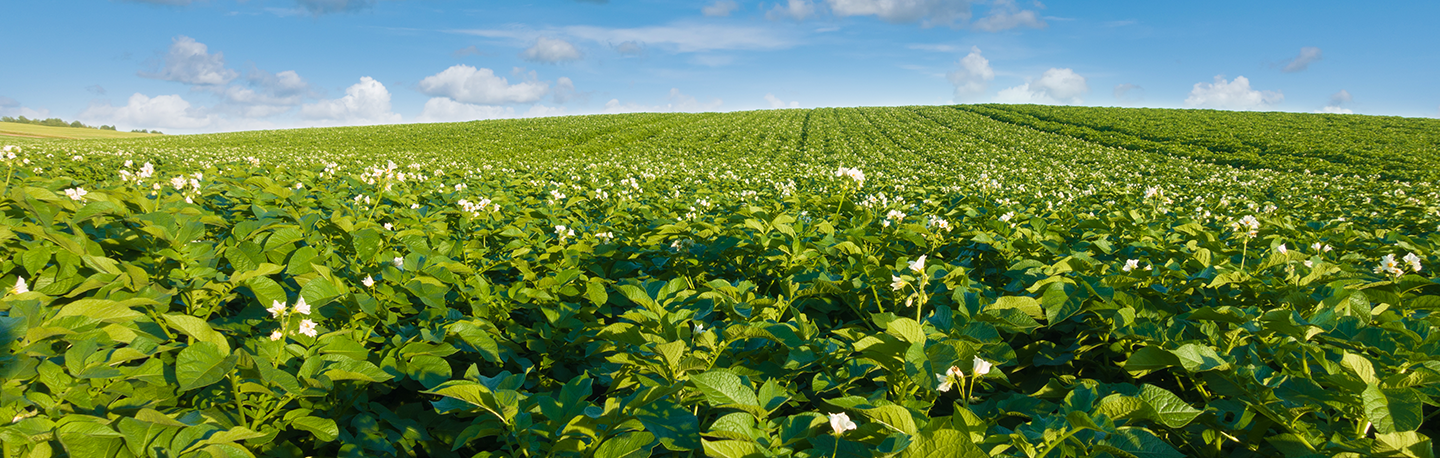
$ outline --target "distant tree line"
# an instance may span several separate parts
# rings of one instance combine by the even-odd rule
[[[116,127],[111,125],[91,126],[86,125],[78,121],[73,121],[68,123],[59,118],[37,119],[30,119],[24,116],[14,117],[6,116],[0,118],[0,122],[6,122],[58,127],[88,128],[102,130],[117,131]],[[130,131],[136,133],[144,133],[163,134],[160,130],[154,130],[137,129]]]

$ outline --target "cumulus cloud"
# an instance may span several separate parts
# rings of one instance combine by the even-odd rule
[[[1040,78],[1021,85],[1005,89],[998,93],[995,101],[1003,103],[1025,103],[1048,104],[1064,103],[1069,104],[1082,104],[1082,96],[1090,91],[1085,78],[1068,68],[1050,68]]]
[[[109,124],[147,129],[163,128],[170,129],[197,129],[211,126],[215,121],[214,116],[206,113],[190,104],[179,95],[161,95],[152,98],[136,92],[128,100],[125,106],[116,107],[107,102],[101,103],[94,103],[78,116],[88,124]]]
[[[740,6],[737,3],[731,0],[720,0],[702,8],[702,12],[705,16],[718,17],[728,16]]]
[[[798,108],[799,105],[798,101],[785,102],[771,93],[767,93],[764,97],[770,108]]]
[[[1143,98],[1144,89],[1137,85],[1129,83],[1118,84],[1114,89],[1114,98],[1121,100],[1138,100]]]
[[[238,77],[238,72],[225,67],[223,53],[208,54],[208,46],[184,35],[175,38],[164,60],[164,67],[157,72],[140,72],[139,76],[196,85],[223,85]]]
[[[836,16],[874,16],[889,23],[910,23],[921,22],[924,26],[949,25],[966,22],[972,17],[970,0],[826,0],[831,10]]]
[[[1346,104],[1352,102],[1353,98],[1351,94],[1346,90],[1341,90],[1330,97],[1331,105],[1337,105]]]
[[[497,75],[489,68],[477,68],[466,65],[455,65],[437,74],[424,78],[419,84],[420,91],[428,95],[446,97],[465,103],[492,105],[499,105],[515,103],[532,103],[538,101],[549,93],[549,83],[531,80],[510,84],[506,78]]]
[[[1190,107],[1228,109],[1235,110],[1251,110],[1267,108],[1283,101],[1283,93],[1276,91],[1261,91],[1252,89],[1247,78],[1238,75],[1233,81],[1226,81],[1222,75],[1216,75],[1213,83],[1196,83],[1185,102]]]
[[[563,104],[573,100],[581,100],[588,99],[588,95],[577,91],[573,81],[567,77],[561,77],[557,79],[555,86],[551,91],[552,97],[556,104]]]
[[[296,0],[297,5],[314,15],[334,13],[339,13],[354,12],[366,9],[374,6],[378,2],[375,0]]]
[[[348,124],[366,124],[393,123],[401,121],[401,115],[391,112],[390,94],[383,84],[368,76],[361,78],[359,82],[346,89],[346,95],[337,99],[322,100],[316,103],[302,105],[301,115],[309,119],[337,121]]]
[[[632,40],[628,41],[622,42],[614,46],[615,51],[621,55],[632,56],[636,56],[644,54],[644,46],[638,42]]]
[[[553,39],[545,37],[539,37],[536,43],[531,47],[523,51],[520,56],[527,61],[543,63],[555,63],[576,61],[582,59],[582,53],[572,44],[562,39]]]
[[[318,98],[319,94],[308,82],[294,71],[285,71],[274,73],[252,67],[246,77],[249,86],[230,85],[219,92],[226,101],[216,109],[240,114],[248,118],[264,118],[289,111],[301,103],[306,98]]]
[[[1317,113],[1352,114],[1354,112],[1343,105],[1351,103],[1354,98],[1345,89],[1331,95],[1329,104],[1316,112]]]
[[[977,47],[972,47],[971,52],[959,61],[960,68],[947,74],[947,78],[955,88],[955,99],[962,99],[984,93],[988,86],[989,81],[994,80],[995,72],[990,66],[988,60],[981,55],[981,50]]]
[[[426,102],[419,117],[415,120],[419,122],[452,122],[511,117],[514,112],[513,108],[500,106],[469,104],[460,102],[444,97],[435,97]]]
[[[1013,0],[996,0],[990,10],[990,14],[974,22],[973,27],[980,30],[990,32],[997,32],[1016,28],[1025,27],[1038,29],[1046,27],[1046,23],[1040,19],[1034,10],[1021,10]]]
[[[1322,59],[1322,53],[1319,47],[1303,47],[1298,56],[1287,61],[1281,71],[1289,73],[1302,71],[1307,69],[1310,64]]]
[[[42,109],[38,110],[22,106],[20,102],[14,99],[0,95],[0,116],[23,116],[28,118],[43,119],[51,117],[48,109]]]
[[[785,4],[778,4],[766,13],[766,17],[771,20],[788,19],[793,19],[801,22],[815,13],[815,5],[809,0],[786,0]]]

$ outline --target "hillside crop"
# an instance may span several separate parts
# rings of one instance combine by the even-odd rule
[[[100,141],[17,141],[4,152],[0,222],[0,438],[5,456],[850,457],[1032,457],[1431,456],[1440,380],[1440,282],[1433,273],[1440,244],[1440,202],[1431,161],[1440,121],[1411,119],[1045,107],[963,106],[776,110],[721,114],[644,114],[261,132]],[[1262,154],[1215,146],[1228,135],[1265,141]],[[1280,128],[1297,123],[1328,126],[1325,137]],[[1367,122],[1399,125],[1382,138]]]

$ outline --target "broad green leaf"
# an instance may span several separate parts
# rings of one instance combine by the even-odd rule
[[[698,374],[692,375],[690,379],[706,396],[709,402],[716,407],[722,407],[734,405],[760,407],[755,392],[738,377],[729,371],[717,369]]]
[[[1147,429],[1135,427],[1121,427],[1101,440],[1099,444],[1138,458],[1183,458],[1186,456]]]
[[[753,442],[734,440],[708,441],[702,441],[706,456],[717,458],[762,458],[766,456],[763,448]]]
[[[926,341],[926,335],[921,325],[912,319],[908,318],[898,318],[887,324],[886,329],[887,333],[908,342],[922,344]]]
[[[1172,352],[1153,346],[1146,346],[1134,352],[1126,361],[1124,365],[1124,370],[1132,372],[1147,372],[1181,365],[1181,361]]]
[[[1151,409],[1155,420],[1171,428],[1181,428],[1197,417],[1203,412],[1190,406],[1170,391],[1153,385],[1145,384],[1142,389],[1140,397]]]
[[[655,435],[663,446],[674,451],[694,450],[701,447],[699,440],[699,420],[691,411],[669,401],[663,400],[640,406],[634,409],[633,415],[645,428],[649,432]]]
[[[206,322],[199,318],[187,315],[175,314],[167,314],[163,316],[171,327],[179,330],[197,341],[213,344],[221,355],[228,355],[231,351],[230,346],[226,338],[215,330]]]
[[[300,429],[311,432],[320,442],[329,442],[335,440],[339,434],[339,430],[336,423],[333,419],[310,416],[305,416],[291,420],[291,426]]]
[[[901,453],[900,457],[907,458],[983,458],[989,456],[973,443],[967,433],[952,429],[942,429],[931,432],[927,432],[921,436],[914,439],[913,443]]]
[[[225,378],[236,364],[237,356],[221,354],[214,344],[202,341],[193,343],[179,352],[176,358],[175,374],[181,391],[187,391],[208,386]]]
[[[912,415],[910,410],[904,407],[896,405],[888,405],[860,411],[863,415],[871,420],[884,426],[891,431],[900,432],[909,435],[913,435],[917,434],[917,426]]]
[[[650,456],[651,450],[655,443],[655,436],[647,432],[628,432],[609,439],[602,443],[595,453],[595,458],[642,458]]]
[[[1424,419],[1421,398],[1410,388],[1391,390],[1383,390],[1376,385],[1372,384],[1367,386],[1361,394],[1366,419],[1373,424],[1377,432],[1386,434],[1400,432],[1413,431],[1419,428]]]
[[[55,316],[55,318],[70,316],[83,316],[102,321],[114,323],[127,323],[136,318],[144,316],[144,314],[131,309],[128,304],[104,299],[82,299],[64,305]],[[138,305],[157,305],[153,301],[145,300],[144,304]]]
[[[1213,370],[1221,370],[1229,368],[1229,363],[1224,361],[1210,346],[1193,343],[1189,343],[1171,351],[1187,371],[1195,373]]]

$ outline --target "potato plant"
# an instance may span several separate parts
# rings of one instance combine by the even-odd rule
[[[775,110],[720,114],[644,114],[258,132],[102,141],[16,141],[4,151],[0,222],[0,438],[5,457],[386,456],[469,457],[933,457],[1430,456],[1440,389],[1440,283],[1432,273],[1440,240],[1440,198],[1429,170],[1371,174],[1371,163],[1316,154],[1306,133],[1275,133],[1265,153],[1234,160],[1184,152],[1235,123],[1329,122],[1325,115],[1174,114],[1163,128],[1143,123],[1157,111],[1089,108],[1043,118],[1043,107],[962,106]],[[1412,134],[1351,155],[1401,161],[1429,154],[1440,122],[1386,118]],[[1148,147],[1087,133],[1103,122],[1120,123]],[[1326,138],[1373,138],[1364,116]]]

